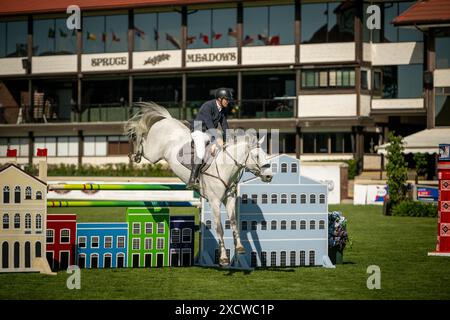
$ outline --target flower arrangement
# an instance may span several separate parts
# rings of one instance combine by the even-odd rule
[[[328,214],[328,221],[329,247],[337,249],[339,251],[343,251],[345,247],[349,241],[347,230],[347,218],[343,217],[341,212],[337,211],[334,211]]]

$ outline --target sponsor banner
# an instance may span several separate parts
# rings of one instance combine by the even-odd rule
[[[181,68],[181,50],[169,50],[165,51],[155,51],[133,52],[133,69],[150,69],[173,68]]]
[[[109,53],[107,54],[84,54],[82,57],[82,71],[96,71],[119,70],[128,70],[128,53]]]
[[[418,185],[417,190],[417,200],[422,201],[438,201],[439,195],[439,189],[436,187],[419,187]]]
[[[237,65],[237,48],[215,48],[211,49],[192,49],[186,51],[186,67],[221,66]]]
[[[450,144],[440,144],[439,147],[439,161],[450,161]]]
[[[33,57],[32,62],[32,74],[39,73],[46,73],[69,72],[77,72],[77,55],[54,55],[52,56],[39,56]]]
[[[366,203],[369,204],[383,204],[385,197],[387,194],[387,185],[368,185],[367,188],[367,198]]]

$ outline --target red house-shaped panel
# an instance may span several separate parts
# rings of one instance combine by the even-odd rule
[[[76,260],[75,257],[76,249],[75,251],[76,239],[76,214],[47,214],[47,259],[52,269],[60,269],[65,270],[70,265],[74,265]]]

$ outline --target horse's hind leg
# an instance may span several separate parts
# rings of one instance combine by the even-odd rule
[[[242,244],[241,241],[240,236],[239,229],[237,225],[235,208],[236,204],[236,197],[234,196],[230,196],[226,198],[226,207],[228,216],[233,233],[233,235],[235,243],[235,247],[236,253],[241,254],[245,254],[245,249]]]
[[[223,266],[227,266],[230,262],[225,250],[223,235],[223,230],[221,221],[220,208],[220,204],[221,204],[219,200],[216,200],[211,202],[211,206],[214,216],[216,229],[216,233],[219,239],[219,243],[220,255],[219,264]]]

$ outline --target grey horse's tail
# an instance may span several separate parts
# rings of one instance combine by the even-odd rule
[[[153,102],[138,102],[133,105],[141,109],[129,119],[126,123],[124,129],[126,133],[130,139],[134,138],[140,139],[143,135],[147,134],[152,126],[157,122],[163,119],[168,118],[172,118],[171,114],[167,110],[167,109]]]

